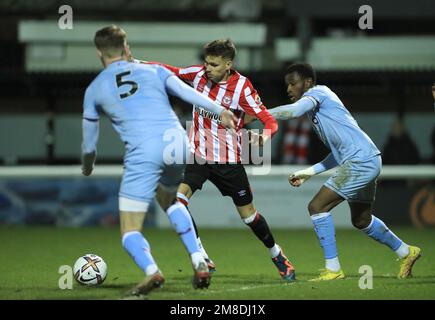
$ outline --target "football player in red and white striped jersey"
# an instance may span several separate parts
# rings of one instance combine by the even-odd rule
[[[231,111],[239,118],[235,133],[228,131],[221,124],[218,116],[207,111],[198,106],[193,107],[193,122],[189,137],[192,156],[194,161],[186,166],[184,181],[180,184],[177,195],[178,200],[187,207],[189,200],[195,191],[201,188],[208,179],[219,189],[223,196],[231,196],[240,216],[269,250],[272,260],[277,267],[281,276],[284,280],[291,281],[295,280],[295,272],[292,265],[281,249],[276,243],[264,217],[258,213],[253,203],[253,198],[249,182],[243,164],[242,135],[240,131],[246,123],[258,118],[264,125],[263,134],[251,134],[251,142],[262,145],[275,134],[278,129],[278,124],[266,109],[254,87],[248,79],[232,68],[236,52],[235,46],[231,40],[225,39],[212,41],[204,46],[204,65],[199,65],[183,68],[179,68],[163,64],[180,78],[191,85],[197,90]],[[214,263],[210,260],[198,236],[198,242],[211,271],[215,269]],[[198,231],[194,222],[197,235]]]
[[[273,136],[278,128],[277,122],[269,113],[263,104],[257,92],[247,78],[233,69],[225,70],[226,64],[232,62],[220,56],[205,56],[205,65],[180,68],[165,65],[182,79],[190,84],[197,90],[233,112],[239,119],[236,130],[238,132],[244,127],[246,114],[250,118],[258,118],[264,125],[264,133],[262,137],[264,142]],[[190,136],[191,148],[192,153],[210,162],[223,163],[240,163],[242,159],[241,135],[233,135],[225,130],[216,116],[195,105],[193,111],[193,124]]]

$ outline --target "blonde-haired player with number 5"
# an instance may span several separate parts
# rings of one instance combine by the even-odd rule
[[[89,176],[93,171],[99,132],[99,120],[102,112],[109,117],[116,131],[125,145],[124,170],[119,196],[120,223],[122,240],[122,245],[145,275],[145,279],[130,291],[130,295],[140,295],[162,286],[164,279],[151,253],[150,245],[142,234],[142,225],[150,203],[156,197],[161,207],[167,213],[171,224],[180,237],[190,256],[194,271],[193,288],[207,288],[210,282],[210,274],[197,242],[192,222],[187,209],[176,201],[176,191],[182,179],[187,155],[187,136],[169,102],[168,94],[176,95],[187,102],[199,105],[209,111],[219,115],[224,126],[233,130],[237,119],[232,112],[223,108],[181,81],[171,72],[162,66],[137,64],[129,61],[131,54],[127,41],[125,31],[113,25],[101,29],[96,32],[94,41],[104,69],[92,82],[85,91],[83,116],[82,171],[85,176]],[[172,157],[173,152],[179,155],[178,160]],[[176,145],[177,150],[171,147]]]

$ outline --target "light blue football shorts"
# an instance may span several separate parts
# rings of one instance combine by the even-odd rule
[[[187,137],[184,131],[179,130],[181,135],[174,139],[176,140],[164,141],[163,136],[147,140],[142,144],[138,146],[127,148],[124,160],[124,172],[120,188],[119,195],[120,199],[124,198],[149,204],[154,199],[158,185],[168,191],[175,192],[183,179],[186,160],[188,152],[188,142]]]
[[[381,155],[379,155],[363,161],[355,161],[349,160],[345,161],[331,177],[326,181],[324,185],[338,194],[349,202],[365,202],[369,203],[373,202],[375,198],[377,179],[380,173],[382,165]]]

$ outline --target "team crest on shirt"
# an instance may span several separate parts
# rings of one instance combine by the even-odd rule
[[[255,99],[254,99],[258,107],[259,107],[263,104],[259,95],[256,94],[255,97]]]
[[[226,106],[229,106],[230,105],[232,101],[231,97],[226,95],[226,97],[225,95],[222,99],[222,104]]]

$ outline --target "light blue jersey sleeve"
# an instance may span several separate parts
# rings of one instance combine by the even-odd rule
[[[320,162],[315,164],[313,167],[315,174],[318,174],[331,169],[334,168],[339,165],[334,156],[332,153],[330,153]]]
[[[200,93],[196,90],[182,81],[172,72],[166,68],[159,66],[158,73],[160,78],[165,85],[167,92],[182,99],[183,100],[191,104],[200,106],[208,111],[212,112],[216,114],[220,115],[225,109],[206,96]]]
[[[84,99],[83,108],[82,133],[82,164],[85,169],[90,169],[93,167],[96,156],[96,148],[98,140],[99,134],[99,120],[100,116],[97,108],[95,99],[93,86],[91,85],[86,90]]]
[[[96,104],[95,91],[93,83],[86,89],[85,93],[83,105],[83,118],[89,120],[99,120],[100,116]]]
[[[279,106],[268,110],[273,117],[278,120],[283,120],[295,118],[300,117],[317,106],[317,102],[310,97],[303,97],[295,103]]]
[[[316,86],[315,86],[304,93],[303,97],[310,99],[316,104],[314,105],[319,105],[323,103],[328,97],[328,93],[321,89]]]

